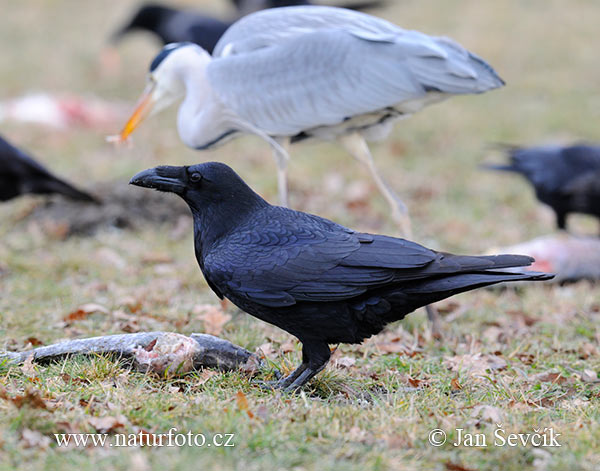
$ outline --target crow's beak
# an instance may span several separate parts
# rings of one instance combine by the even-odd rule
[[[159,191],[175,193],[181,195],[185,190],[185,167],[169,166],[161,166],[145,170],[135,175],[129,182],[132,185],[159,190]]]
[[[122,130],[119,136],[119,141],[125,141],[128,137],[150,113],[158,100],[156,96],[156,82],[151,81],[142,94],[134,111]]]

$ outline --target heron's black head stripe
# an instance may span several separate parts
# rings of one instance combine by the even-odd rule
[[[177,43],[171,43],[166,45],[157,55],[153,60],[150,65],[149,70],[151,72],[155,71],[157,67],[161,64],[168,55],[177,49],[188,45],[195,44],[191,42],[179,42]]]

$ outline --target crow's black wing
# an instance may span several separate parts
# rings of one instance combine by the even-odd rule
[[[413,280],[468,270],[483,270],[518,265],[513,256],[510,261],[501,257],[473,257],[451,256],[433,251],[410,241],[391,237],[359,233],[319,217],[275,207],[269,207],[233,233],[223,239],[204,256],[204,272],[210,284],[226,295],[231,292],[265,306],[279,307],[292,305],[299,301],[339,301],[360,295],[371,289]],[[519,264],[526,265],[532,261],[529,257],[520,257]]]

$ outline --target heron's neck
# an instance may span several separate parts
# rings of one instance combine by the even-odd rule
[[[219,138],[227,129],[222,129],[227,126],[225,108],[212,89],[206,73],[208,62],[190,67],[181,75],[187,93],[178,111],[178,131],[181,138],[187,146],[194,148],[200,148]]]

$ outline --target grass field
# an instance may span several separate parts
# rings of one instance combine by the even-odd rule
[[[45,367],[0,365],[0,469],[127,470],[181,469],[308,470],[348,469],[533,470],[596,469],[600,466],[599,347],[600,294],[597,286],[584,282],[563,286],[539,285],[464,294],[441,304],[446,320],[443,339],[434,339],[420,311],[359,346],[340,345],[331,364],[298,396],[263,391],[241,373],[214,374],[198,372],[176,380],[135,373],[111,358],[73,358]],[[373,146],[374,157],[411,208],[416,240],[433,248],[465,253],[482,253],[491,247],[517,243],[555,230],[551,212],[537,204],[530,189],[520,179],[479,171],[478,164],[502,157],[486,147],[493,142],[533,143],[596,139],[600,108],[597,46],[600,3],[583,0],[479,1],[397,0],[380,14],[406,28],[452,37],[490,62],[507,82],[507,87],[481,96],[454,98],[401,122],[389,140]],[[193,333],[216,327],[199,314],[204,303],[219,306],[193,259],[191,229],[174,231],[172,225],[146,225],[136,231],[104,228],[91,237],[67,237],[25,217],[42,199],[29,197],[0,205],[0,349],[21,350],[33,343],[113,333],[159,330]],[[135,103],[157,44],[141,33],[120,45],[121,68],[105,71],[98,60],[107,36],[135,6],[135,1],[0,0],[0,99],[36,91],[82,94]],[[185,148],[177,137],[173,110],[148,121],[135,133],[132,148],[115,149],[104,142],[105,133],[118,131],[121,121],[108,130],[78,128],[67,131],[3,122],[1,134],[83,188],[109,182],[125,185],[133,174],[150,166],[220,160],[232,165],[266,199],[276,201],[275,169],[268,146],[254,137],[241,138],[215,151],[200,153]],[[293,149],[291,165],[291,205],[362,230],[394,234],[396,228],[386,219],[387,209],[367,174],[334,144],[306,144]],[[234,433],[234,447],[57,447],[52,434],[76,432],[165,433],[174,427],[181,433]],[[230,307],[219,335],[252,351],[261,345],[273,365],[286,372],[300,360],[300,346],[289,335]],[[494,446],[494,434],[528,433],[552,427],[561,447]],[[453,446],[459,430],[487,435],[486,447]],[[596,233],[597,225],[585,217],[572,218],[574,231]],[[449,441],[437,448],[427,441],[433,429],[444,429]],[[226,11],[219,1],[186,2],[219,14]],[[89,302],[100,306],[95,312],[73,318],[68,315]]]

